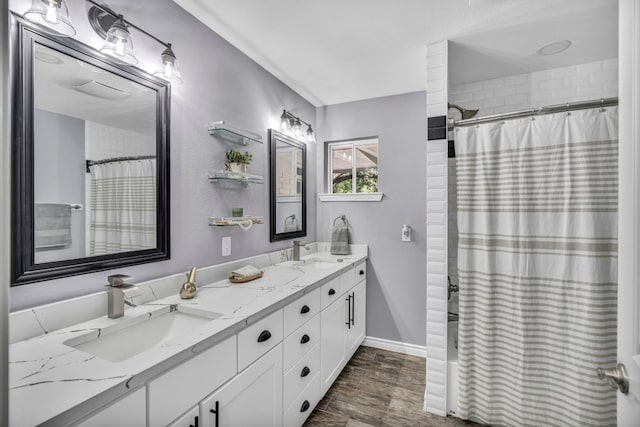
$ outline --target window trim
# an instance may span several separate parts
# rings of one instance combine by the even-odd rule
[[[357,182],[356,178],[357,174],[356,169],[355,154],[356,146],[375,142],[379,149],[379,136],[374,136],[362,137],[343,140],[325,141],[326,151],[326,164],[327,166],[325,170],[326,178],[327,193],[323,193],[319,194],[321,201],[329,201],[326,196],[335,196],[340,198],[340,200],[347,200],[344,196],[353,196],[355,200],[360,200],[364,201],[369,197],[362,197],[357,195],[379,195],[378,201],[382,198],[382,192],[370,193],[359,193],[355,191],[357,187]],[[351,146],[353,162],[352,165],[352,193],[333,193],[333,184],[332,180],[333,170],[333,163],[332,148],[338,146]],[[379,164],[376,165],[379,172]]]

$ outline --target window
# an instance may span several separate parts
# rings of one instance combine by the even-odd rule
[[[329,179],[328,190],[330,194],[378,193],[378,138],[368,138],[348,141],[341,141],[328,143],[328,175]]]

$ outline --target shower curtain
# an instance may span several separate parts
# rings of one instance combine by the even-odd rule
[[[458,263],[460,296],[459,335],[458,413],[461,417],[496,426],[610,426],[616,423],[616,392],[595,375],[596,366],[608,367],[616,365],[617,283],[617,107],[562,113],[456,128],[455,138],[459,243]]]
[[[157,244],[156,237],[156,168],[155,159],[117,161],[90,166],[91,180],[91,188],[90,209],[91,213],[89,255],[99,255],[155,248]]]

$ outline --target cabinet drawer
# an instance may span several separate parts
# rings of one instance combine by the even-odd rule
[[[314,347],[285,374],[284,379],[284,410],[288,409],[301,393],[320,372],[320,348],[318,342]]]
[[[320,289],[318,288],[308,294],[301,297],[284,308],[284,335],[285,337],[289,335],[318,313],[320,310]]]
[[[259,321],[238,333],[238,372],[241,371],[280,342],[283,337],[283,314],[282,309]]]
[[[355,266],[354,270],[355,272],[356,277],[355,281],[356,283],[360,283],[361,281],[366,280],[366,261]]]
[[[148,383],[148,425],[153,426],[166,425],[191,408],[195,404],[236,374],[236,337],[233,336],[192,358],[185,361],[180,365],[153,380]]]
[[[352,288],[356,284],[358,280],[356,274],[356,270],[357,269],[353,268],[344,273],[340,276],[339,276],[341,288],[343,292],[345,292]]]
[[[293,403],[285,413],[284,416],[284,427],[297,427],[301,426],[311,413],[319,401],[320,395],[320,376],[316,375],[308,386]]]
[[[316,315],[284,340],[284,360],[283,369],[285,373],[303,356],[316,344],[320,342],[320,316]]]
[[[322,286],[320,289],[321,295],[321,309],[323,310],[342,295],[344,291],[341,287],[340,277],[336,277]]]

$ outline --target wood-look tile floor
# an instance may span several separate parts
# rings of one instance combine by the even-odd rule
[[[333,385],[309,417],[303,427],[367,427],[374,426],[403,427],[469,427],[480,425],[451,417],[439,417],[422,411],[425,386],[425,359],[369,347],[361,346],[336,380]]]

